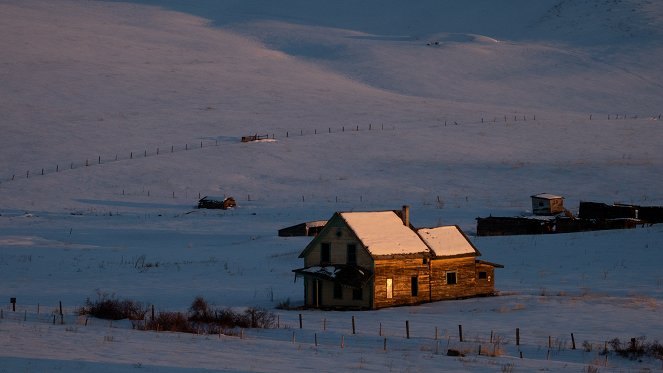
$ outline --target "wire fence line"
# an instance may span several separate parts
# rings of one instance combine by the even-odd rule
[[[463,330],[463,324],[444,329],[430,323],[415,326],[408,320],[391,318],[380,323],[370,316],[371,329],[367,329],[353,313],[347,313],[347,318],[319,319],[320,313],[302,315],[295,310],[276,313],[276,322],[270,329],[248,329],[236,328],[213,334],[206,332],[204,328],[190,334],[199,334],[212,343],[214,339],[208,337],[218,334],[218,338],[230,338],[240,343],[244,340],[264,340],[288,343],[300,348],[304,345],[316,350],[368,349],[385,353],[401,353],[406,350],[421,351],[435,355],[496,358],[503,357],[512,359],[547,360],[563,363],[570,362],[602,367],[600,371],[641,372],[641,366],[627,371],[619,361],[628,361],[627,357],[619,356],[611,342],[615,337],[603,340],[585,339],[571,332],[561,335],[557,332],[531,335],[527,329],[515,328],[506,330],[503,326],[481,332],[470,329]],[[140,320],[129,323],[122,320],[115,321],[96,318],[80,313],[80,307],[63,307],[61,301],[59,305],[25,305],[0,308],[0,323],[7,322],[22,324],[32,323],[51,324],[55,327],[70,331],[85,327],[116,329],[136,328],[145,333],[161,333],[157,331],[139,329]],[[628,336],[624,339],[643,341],[643,337]],[[308,317],[315,315],[313,321]]]
[[[52,165],[35,169],[30,169],[20,172],[13,172],[0,179],[0,184],[20,179],[24,179],[78,169],[115,162],[144,158],[193,150],[219,146],[219,139],[209,140],[205,139],[195,143],[186,143],[182,145],[172,145],[168,147],[159,147],[121,154],[117,153],[113,156],[101,155],[83,160],[73,161],[61,164]],[[352,125],[336,127],[327,127],[323,129],[301,129],[297,130],[281,129],[277,132],[268,133],[263,135],[255,134],[256,139],[271,140],[314,135],[375,131],[394,131],[398,128],[394,125],[376,124],[370,123],[366,125]],[[480,120],[469,121],[451,120],[439,120],[434,127],[450,127],[464,125],[494,124],[501,123],[509,125],[531,121],[537,121],[537,114],[506,114],[499,116],[481,117]],[[634,120],[661,120],[662,114],[654,115],[624,114],[587,114],[586,120],[623,120],[627,119]],[[417,130],[408,126],[406,130]]]

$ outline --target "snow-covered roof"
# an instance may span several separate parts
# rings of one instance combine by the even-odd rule
[[[432,249],[437,256],[452,256],[468,254],[477,254],[477,250],[472,245],[466,237],[457,226],[440,226],[442,227],[430,228],[422,228],[417,231],[422,240]]]
[[[372,255],[386,255],[409,254],[429,252],[429,249],[420,238],[409,226],[405,226],[401,218],[393,211],[379,211],[375,212],[341,212],[340,215],[361,241]]]
[[[549,199],[547,200],[556,199],[561,199],[564,197],[546,193],[542,193],[534,195],[533,195],[530,197],[534,198]]]

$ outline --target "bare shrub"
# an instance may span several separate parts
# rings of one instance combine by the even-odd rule
[[[656,340],[650,343],[646,342],[646,337],[642,336],[636,338],[632,338],[627,342],[623,342],[616,338],[608,342],[608,343],[612,349],[617,355],[634,360],[638,359],[644,356],[654,357],[659,359],[663,358],[663,346]]]
[[[250,307],[243,313],[250,321],[250,328],[273,328],[275,320],[275,315],[263,308]]]
[[[160,312],[155,318],[154,320],[150,320],[146,325],[147,330],[167,331],[174,332],[181,332],[192,333],[196,330],[188,320],[185,314],[180,312]]]
[[[213,312],[210,306],[206,300],[203,297],[199,296],[194,299],[189,309],[190,313],[189,320],[196,322],[209,323],[214,321]]]
[[[94,301],[87,299],[84,306],[79,308],[78,313],[80,315],[89,315],[100,319],[117,320],[125,319],[136,320],[140,320],[144,319],[148,309],[143,305],[134,301],[126,299],[122,300],[109,296],[106,294],[99,294],[98,299]]]

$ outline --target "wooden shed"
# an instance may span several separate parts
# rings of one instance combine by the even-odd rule
[[[481,255],[458,226],[450,226],[416,229],[409,223],[409,208],[405,207],[398,211],[346,212],[337,212],[329,220],[321,231],[306,247],[299,256],[304,259],[304,267],[293,271],[297,277],[304,277],[305,306],[313,308],[375,309],[393,306],[417,304],[441,300],[490,295],[494,293],[494,269],[503,266],[476,259]]]
[[[220,197],[206,196],[199,200],[197,208],[214,209],[226,209],[236,207],[236,203],[234,197]]]
[[[283,228],[278,231],[278,236],[282,237],[303,236],[316,236],[322,229],[327,222],[327,220],[321,220],[315,221],[306,222],[294,225],[289,227]]]
[[[534,215],[555,215],[564,212],[565,210],[563,202],[564,198],[563,197],[547,193],[540,193],[542,194],[533,195],[531,196],[532,204],[532,211]]]

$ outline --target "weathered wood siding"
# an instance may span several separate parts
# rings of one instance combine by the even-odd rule
[[[380,308],[401,305],[416,304],[430,301],[430,291],[429,264],[424,262],[423,257],[419,258],[395,259],[375,259],[374,292],[373,308]],[[417,277],[418,289],[417,296],[412,296],[412,277]],[[387,279],[392,279],[392,298],[387,298]]]
[[[330,256],[330,264],[347,264],[347,244],[355,244],[357,249],[356,252],[357,265],[366,268],[372,268],[373,264],[372,258],[354,234],[341,219],[335,218],[330,220],[325,228],[318,235],[314,246],[305,258],[305,267],[321,265],[321,243],[328,243],[331,245]]]
[[[490,295],[494,294],[495,290],[494,283],[494,271],[495,267],[486,264],[476,263],[476,286],[475,295]],[[486,275],[485,278],[480,278],[479,273],[484,271]]]
[[[436,259],[431,261],[431,301],[435,301],[449,299],[470,297],[476,295],[477,279],[477,273],[475,257],[448,259]],[[456,284],[447,284],[447,272],[452,272],[456,273]]]
[[[551,199],[532,197],[532,207],[534,215],[553,215],[564,211],[563,200],[562,198],[555,198]]]

